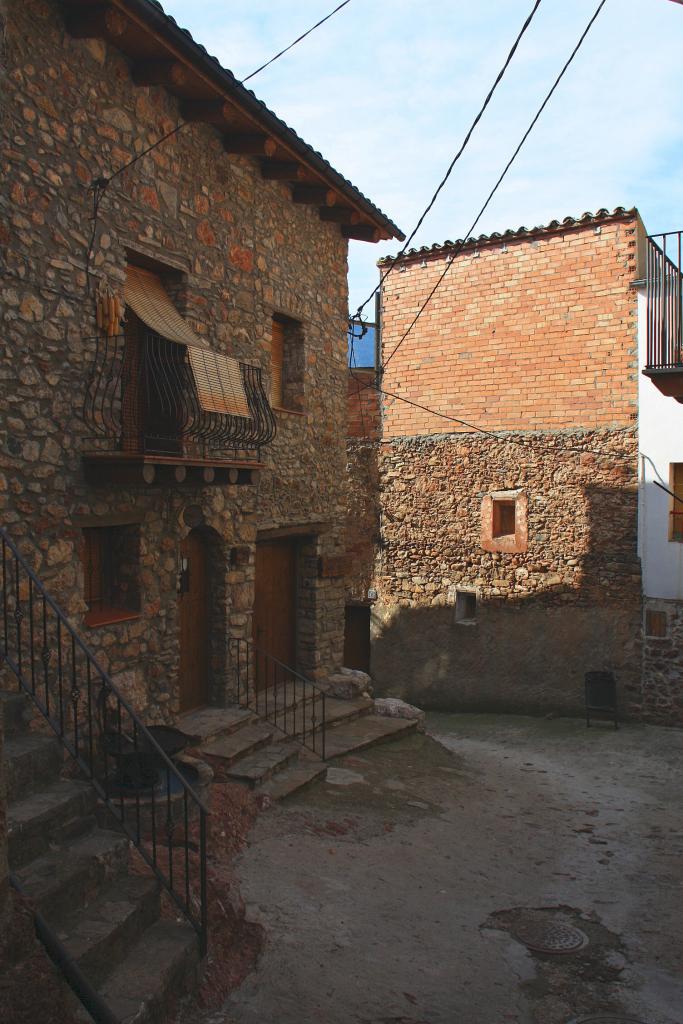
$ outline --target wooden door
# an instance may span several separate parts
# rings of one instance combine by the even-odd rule
[[[369,674],[370,669],[370,606],[347,605],[345,609],[344,664],[348,668],[361,670]]]
[[[254,624],[254,642],[257,648],[291,668],[296,668],[296,574],[297,550],[296,543],[288,540],[257,542],[256,554]],[[257,689],[261,689],[270,684],[267,659],[257,657],[256,662]]]
[[[206,546],[202,535],[193,530],[181,543],[181,555],[183,570],[181,574],[181,592],[179,596],[180,636],[180,665],[179,672],[180,694],[180,710],[184,711],[205,705],[208,699],[209,635],[209,603]]]

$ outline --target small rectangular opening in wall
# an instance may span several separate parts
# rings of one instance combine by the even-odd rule
[[[667,617],[666,612],[648,609],[645,615],[645,632],[647,637],[662,638],[667,637]]]
[[[515,534],[516,521],[515,518],[515,501],[508,499],[493,499],[493,520],[492,535],[494,538],[513,535]]]
[[[475,592],[462,590],[456,590],[455,617],[455,622],[470,622],[476,620],[477,608],[477,600]]]

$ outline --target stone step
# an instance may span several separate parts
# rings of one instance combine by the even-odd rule
[[[5,742],[3,758],[5,764],[6,786],[6,795],[8,803],[24,798],[31,794],[42,790],[57,779],[63,763],[63,754],[59,741],[54,737],[37,733],[13,736]]]
[[[71,958],[77,962],[93,987],[101,986],[126,956],[131,946],[136,943],[142,933],[158,919],[160,908],[160,890],[156,879],[132,875],[119,877],[107,884],[86,907],[68,913],[55,923],[55,930]]]
[[[255,716],[252,710],[236,706],[222,708],[203,708],[183,714],[177,720],[177,728],[190,735],[201,737],[198,746],[210,742],[221,736],[227,736],[246,725],[254,721]]]
[[[201,749],[202,755],[220,758],[224,766],[228,767],[241,758],[255,752],[270,743],[273,738],[273,728],[266,725],[257,724],[253,725],[249,724],[227,735],[221,736],[207,744],[202,744]]]
[[[374,714],[374,701],[363,698],[356,698],[352,700],[342,700],[335,698],[327,698],[325,704],[325,712],[326,732],[346,723]],[[296,736],[311,735],[314,729],[317,733],[321,729],[320,718],[321,711],[320,704],[316,704],[316,711],[315,724],[310,708],[306,709],[305,714],[298,713],[296,717]]]
[[[31,705],[28,698],[21,692],[9,690],[0,690],[0,704],[1,705],[5,739],[25,732],[31,717]]]
[[[99,989],[101,995],[122,1024],[160,1024],[171,1019],[171,1013],[177,1001],[195,985],[198,973],[199,951],[197,936],[191,925],[163,919],[144,930],[135,945],[131,947],[128,956],[118,965]]]
[[[60,845],[20,868],[15,874],[26,893],[33,900],[49,922],[64,915],[94,898],[103,883],[124,873],[127,868],[129,851],[129,840],[119,833],[96,829],[87,835]]]
[[[370,715],[342,724],[326,733],[325,755],[328,760],[384,742],[399,738],[415,731],[418,724],[416,720],[390,718],[377,715]]]
[[[59,844],[91,830],[94,824],[95,792],[89,784],[80,781],[60,780],[41,791],[11,804],[7,813],[8,831],[8,854],[10,867],[13,871],[45,853],[51,844]]]
[[[318,761],[307,764],[298,763],[284,769],[262,785],[259,791],[270,797],[271,801],[282,801],[293,794],[302,790],[317,780],[324,780],[327,773],[327,767],[323,762]]]
[[[294,743],[271,744],[248,756],[241,759],[224,773],[230,780],[246,784],[252,787],[260,786],[293,762],[297,761],[299,756],[299,747]]]

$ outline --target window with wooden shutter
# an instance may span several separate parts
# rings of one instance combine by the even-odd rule
[[[138,524],[120,526],[87,527],[83,531],[83,550],[84,597],[88,610],[85,616],[86,626],[98,626],[138,616],[140,607],[139,580],[139,550],[140,532]]]
[[[283,320],[273,317],[272,322],[271,349],[271,405],[276,408],[284,408],[283,376],[284,368],[285,334],[285,324]]]
[[[671,509],[669,539],[673,541],[683,542],[683,463],[671,464],[670,480],[671,482],[671,489],[676,497],[671,498]]]

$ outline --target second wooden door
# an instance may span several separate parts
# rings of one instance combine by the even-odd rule
[[[259,650],[291,668],[296,668],[296,580],[297,550],[296,543],[288,540],[257,542],[256,555],[254,624],[254,643]],[[257,658],[257,687],[261,689],[269,684],[265,663],[266,659]]]
[[[180,632],[180,710],[184,711],[205,705],[208,699],[209,600],[206,549],[205,541],[200,533],[193,531],[181,542],[181,582],[179,598]]]

